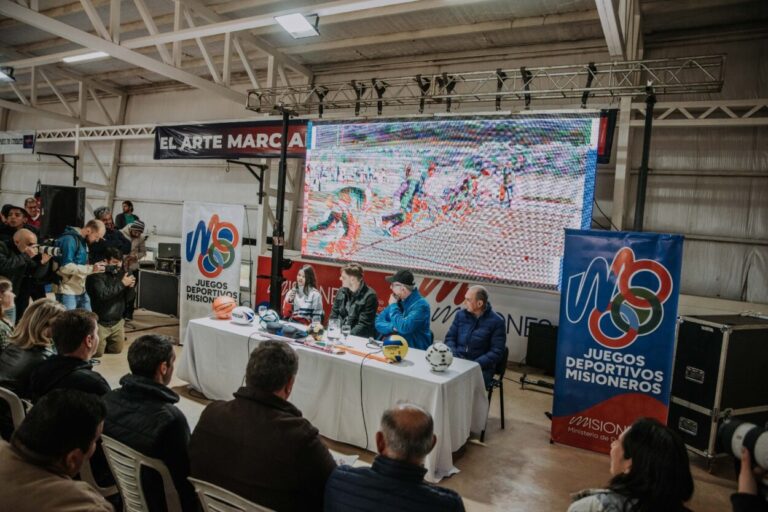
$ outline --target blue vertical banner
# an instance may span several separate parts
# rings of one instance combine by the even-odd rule
[[[615,439],[639,417],[652,417],[666,423],[670,396],[683,244],[682,235],[623,232],[586,231],[566,229],[562,279],[552,429],[552,441],[601,452],[610,452],[610,442]]]

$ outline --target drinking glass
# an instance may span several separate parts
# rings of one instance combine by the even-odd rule
[[[344,342],[346,342],[349,335],[350,335],[351,331],[351,325],[346,322],[342,325],[341,329],[341,333],[343,337]]]
[[[330,319],[328,323],[328,327],[327,336],[329,340],[333,342],[338,341],[340,334],[340,321],[337,317],[337,319]]]

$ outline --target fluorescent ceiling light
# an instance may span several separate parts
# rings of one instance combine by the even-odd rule
[[[316,26],[319,19],[317,16],[314,27],[302,13],[294,13],[292,14],[278,16],[274,18],[292,37],[296,39],[316,36],[320,35]]]
[[[64,57],[62,60],[67,63],[72,63],[85,61],[108,57],[109,55],[108,53],[100,51],[67,57]]]
[[[15,82],[16,80],[14,76],[14,69],[11,67],[2,67],[0,70],[0,82]]]

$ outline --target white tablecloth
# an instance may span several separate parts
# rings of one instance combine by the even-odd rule
[[[323,435],[331,439],[375,451],[375,436],[383,411],[399,401],[406,401],[420,405],[430,412],[434,418],[437,443],[425,462],[428,480],[435,482],[459,471],[453,466],[452,453],[465,443],[471,432],[481,432],[489,409],[480,366],[475,362],[455,359],[451,367],[443,373],[432,372],[427,365],[423,351],[411,348],[404,362],[393,365],[366,358],[362,368],[362,408],[361,403],[361,357],[353,354],[334,355],[294,344],[299,356],[299,370],[290,400]],[[190,321],[186,330],[185,345],[177,365],[178,376],[211,399],[232,400],[232,394],[243,384],[247,360],[255,345],[264,339],[257,327],[237,325],[226,321],[205,318]],[[365,351],[365,339],[350,337],[350,344]]]

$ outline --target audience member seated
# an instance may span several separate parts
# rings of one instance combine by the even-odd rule
[[[145,242],[146,242],[147,236],[143,234],[145,226],[143,222],[137,219],[136,221],[123,228],[120,232],[130,243],[130,253],[126,254],[124,258],[124,269],[137,279],[140,266],[139,262],[147,253]],[[124,318],[127,320],[133,320],[134,305],[135,301],[131,300],[126,302],[126,306]]]
[[[15,302],[15,311],[11,319],[20,318],[28,306],[32,291],[48,275],[51,268],[51,256],[47,254],[39,254],[38,240],[36,234],[29,230],[23,228],[16,231],[10,242],[0,242],[0,275],[6,277],[11,280],[16,295]]]
[[[105,227],[105,232],[103,238],[90,244],[89,251],[89,258],[88,262],[92,264],[101,261],[105,259],[105,250],[109,247],[115,247],[119,249],[122,254],[128,254],[130,251],[130,244],[115,226],[110,208],[103,206],[93,211],[95,219],[101,221]]]
[[[451,350],[456,357],[476,361],[481,366],[486,387],[490,384],[496,366],[503,356],[506,343],[506,326],[504,320],[494,312],[488,299],[488,292],[483,286],[472,286],[467,290],[464,300],[464,308],[457,312],[445,338],[445,343]]]
[[[134,207],[132,202],[128,200],[122,202],[122,213],[118,214],[115,219],[115,227],[119,230],[121,230],[128,225],[133,223],[139,220],[139,218],[134,212]]]
[[[286,295],[283,304],[283,316],[304,323],[309,323],[316,317],[322,317],[323,313],[322,300],[321,294],[317,288],[317,282],[313,268],[309,265],[305,265],[297,273],[297,281],[295,285]]]
[[[41,225],[41,209],[37,199],[30,197],[25,199],[24,207],[28,215],[27,224],[38,230],[40,229]]]
[[[124,315],[126,303],[135,299],[135,277],[125,273],[122,269],[122,255],[116,247],[108,247],[104,253],[106,260],[105,272],[88,275],[86,279],[86,290],[91,302],[92,309],[98,316],[99,343],[94,357],[101,357],[104,353],[115,354],[121,353],[125,337]]]
[[[375,324],[377,330],[380,335],[385,336],[396,333],[404,337],[407,341],[410,347],[425,350],[429,347],[432,341],[430,326],[430,307],[428,303],[420,294],[416,286],[413,274],[408,270],[400,270],[392,276],[387,277],[386,280],[391,283],[390,287],[392,292],[389,299],[389,305],[377,316]]]
[[[258,344],[250,356],[246,371],[246,385],[235,392],[235,399],[227,402],[215,401],[206,407],[192,435],[190,446],[191,476],[218,485],[251,501],[282,512],[322,510],[326,480],[335,466],[333,458],[319,436],[318,430],[302,417],[301,412],[288,401],[298,370],[298,357],[292,348],[284,342],[267,340]]]
[[[62,388],[74,389],[102,396],[110,391],[108,383],[100,374],[93,371],[91,360],[99,344],[97,315],[89,311],[79,309],[63,311],[53,322],[51,332],[57,354],[41,363],[34,369],[30,377],[30,394],[34,402],[55,388]]]
[[[371,467],[353,468],[349,466],[341,466],[335,469],[328,480],[325,497],[325,510],[337,512],[399,512],[403,511],[424,512],[434,511],[439,512],[464,511],[462,499],[456,492],[427,483],[423,478],[427,471],[423,466],[424,459],[436,444],[436,437],[433,432],[433,420],[430,414],[417,406],[409,404],[401,404],[384,412],[379,430],[376,434],[376,444],[379,455],[375,458]]]
[[[766,477],[766,471],[758,466],[753,466],[751,454],[748,449],[742,448],[738,481],[738,492],[731,495],[732,508],[733,512],[768,512],[768,501],[759,491],[760,482]]]
[[[376,337],[375,321],[378,304],[376,292],[363,281],[363,268],[356,264],[349,264],[341,269],[340,278],[342,286],[337,292],[329,319],[339,319],[342,324],[348,324],[351,328],[351,335],[366,337]]]
[[[589,489],[576,494],[574,503],[569,507],[568,512],[610,512],[627,510],[669,512],[688,511],[684,504],[693,496],[694,486],[685,445],[675,432],[654,419],[643,418],[638,420],[612,442],[610,453],[610,472],[612,476],[607,489]]]
[[[14,434],[10,444],[0,440],[0,508],[5,511],[21,512],[66,511],[112,512],[113,508],[89,483],[73,480],[84,462],[92,456],[101,433],[106,410],[97,396],[72,390],[57,390],[46,396],[32,409]]]
[[[179,401],[179,396],[168,387],[173,374],[175,358],[173,345],[169,337],[149,333],[135,340],[128,350],[128,362],[131,372],[120,379],[121,387],[110,392],[103,398],[108,411],[104,429],[105,434],[148,456],[159,459],[168,467],[181,500],[183,511],[196,511],[196,500],[194,490],[187,478],[189,474],[188,446],[190,437],[190,430],[185,416],[174,404]],[[162,481],[159,474],[151,469],[143,468],[141,477],[150,512],[166,510]]]
[[[10,319],[6,317],[5,312],[15,307],[14,302],[15,295],[14,295],[11,281],[4,277],[0,276],[0,354],[6,349],[10,342],[10,336],[13,330],[13,323]]]
[[[39,299],[32,303],[15,327],[14,331],[10,338],[10,344],[0,355],[0,386],[8,388],[23,398],[29,398],[29,378],[32,371],[37,365],[55,354],[51,333],[52,322],[65,310],[61,304],[50,299]]]
[[[62,303],[68,309],[80,308],[90,311],[91,307],[89,298],[85,290],[85,280],[88,275],[104,271],[106,265],[100,261],[92,265],[88,264],[88,245],[96,243],[103,238],[106,231],[104,224],[99,220],[91,220],[82,228],[68,226],[56,242],[61,251],[57,273],[61,281],[53,286],[53,290],[58,301]]]

